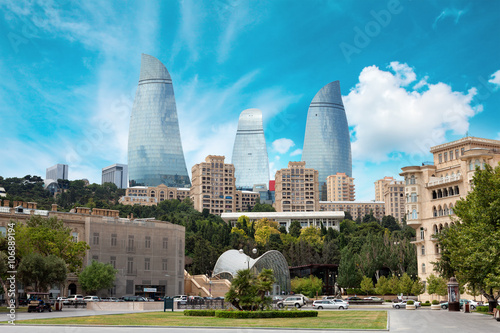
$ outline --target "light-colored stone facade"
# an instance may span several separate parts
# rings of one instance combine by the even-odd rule
[[[222,156],[208,155],[204,162],[197,164],[192,167],[192,177],[191,198],[194,204],[194,208],[200,212],[207,208],[211,214],[221,215],[224,212],[231,212],[251,210],[255,205],[257,199],[260,195],[256,192],[236,190],[234,173],[235,169],[233,165],[224,163],[226,157]]]
[[[338,174],[328,176],[326,179],[327,189],[327,201],[355,201],[355,191],[354,178],[349,176],[344,173],[336,173]]]
[[[416,230],[416,238],[414,242],[417,248],[418,272],[420,278],[425,282],[430,274],[435,274],[433,264],[440,256],[440,251],[436,239],[432,236],[453,223],[450,218],[454,216],[453,208],[458,199],[466,196],[471,189],[471,182],[476,166],[484,168],[485,163],[495,167],[500,162],[500,141],[473,137],[467,137],[459,140],[432,147],[430,151],[434,157],[434,165],[408,166],[403,168],[400,174],[405,180],[405,207],[407,224]],[[420,297],[424,300],[431,299],[431,295],[425,294]]]
[[[77,208],[74,213],[58,212],[55,204],[51,211],[36,209],[36,204],[32,203],[28,204],[20,202],[15,203],[17,208],[10,208],[8,200],[3,201],[4,206],[0,208],[0,232],[12,220],[22,224],[32,215],[40,215],[47,218],[56,217],[64,222],[65,226],[70,227],[74,240],[86,242],[91,246],[84,260],[84,267],[94,259],[100,262],[112,264],[118,271],[114,289],[101,291],[98,295],[103,296],[144,295],[153,297],[153,293],[145,293],[143,288],[157,288],[156,295],[169,295],[182,294],[184,290],[184,261],[185,227],[164,221],[119,218],[117,211],[98,209],[91,210],[85,207]],[[70,274],[63,290],[52,290],[53,296],[62,295],[66,296],[72,293],[83,293],[78,284],[76,276]]]
[[[385,214],[385,203],[377,201],[319,201],[319,211],[341,211],[345,212],[350,213],[353,219],[362,218],[367,215],[373,212],[374,217],[380,221]]]
[[[119,199],[119,203],[126,205],[132,205],[136,204],[148,206],[156,205],[160,202],[166,200],[177,199],[181,201],[190,195],[190,188],[178,188],[168,187],[163,184],[156,187],[152,187],[138,186],[127,188],[126,195]]]
[[[277,171],[275,177],[275,201],[274,206],[277,212],[310,212],[319,210],[319,192],[318,171],[311,168],[306,168],[306,162],[288,162],[288,168]]]
[[[401,222],[401,220],[405,215],[405,194],[404,181],[396,180],[392,177],[385,177],[382,179],[378,180],[374,183],[375,185],[375,200],[385,202],[385,211],[386,215],[392,215],[397,221]]]

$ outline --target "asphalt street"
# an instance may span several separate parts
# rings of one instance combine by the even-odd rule
[[[389,323],[388,332],[442,333],[449,332],[457,333],[461,332],[488,333],[500,331],[500,322],[493,320],[491,316],[475,313],[452,312],[440,310],[435,311],[425,308],[412,311],[401,309],[388,309]],[[311,332],[361,332],[359,331],[331,330],[273,329],[243,328],[228,328],[156,327],[92,327],[70,326],[41,326],[23,325],[19,322],[15,326],[9,325],[0,325],[0,332],[31,333],[35,332],[46,333],[72,333],[103,332],[107,333],[120,332],[150,333],[159,332],[173,333],[188,332],[210,333],[214,332],[231,333],[258,333],[279,332],[284,333]],[[97,314],[86,310],[78,309],[65,309],[61,312],[57,312],[37,314],[20,314],[18,319],[49,317],[65,317]],[[350,309],[345,311],[361,311],[369,309]],[[99,312],[99,315],[118,312]],[[372,332],[387,332],[387,330],[371,331]]]

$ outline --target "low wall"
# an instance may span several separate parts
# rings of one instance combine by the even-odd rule
[[[133,311],[156,310],[160,311],[164,309],[164,302],[87,302],[87,310],[100,311]]]

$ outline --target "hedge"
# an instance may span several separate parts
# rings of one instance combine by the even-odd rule
[[[293,311],[280,311],[276,310],[270,311],[237,311],[217,310],[215,312],[215,316],[221,318],[232,318],[236,319],[253,318],[286,318],[309,317],[318,317],[318,311],[307,310]]]
[[[440,304],[438,300],[433,300],[432,303],[432,305],[436,305]]]
[[[489,307],[488,305],[484,306],[477,306],[476,309],[477,312],[481,312],[488,313]],[[500,310],[500,306],[495,307]]]
[[[184,315],[187,316],[209,316],[214,317],[215,315],[215,310],[184,310]]]

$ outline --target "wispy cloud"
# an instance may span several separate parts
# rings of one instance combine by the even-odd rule
[[[500,70],[497,71],[491,75],[491,79],[487,81],[491,83],[494,85],[495,85],[495,89],[499,89],[500,87]]]
[[[292,139],[282,138],[280,139],[278,139],[272,142],[272,146],[274,150],[281,154],[283,154],[287,153],[290,149],[291,147],[295,146],[295,144]]]
[[[436,18],[433,24],[433,29],[436,29],[437,25],[438,22],[445,19],[446,18],[450,17],[454,19],[454,24],[458,24],[459,20],[462,16],[468,12],[468,8],[461,9],[451,8],[445,8]]]

